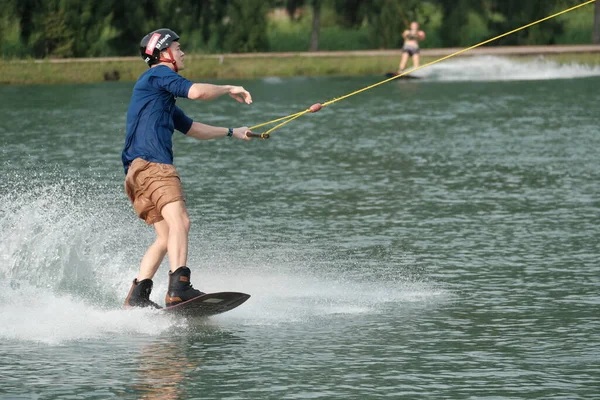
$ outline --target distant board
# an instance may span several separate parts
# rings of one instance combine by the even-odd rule
[[[171,314],[193,317],[205,317],[223,313],[232,310],[245,302],[251,296],[247,294],[236,292],[218,292],[216,293],[209,293],[178,304],[174,306],[162,308],[162,311]]]
[[[408,74],[409,75],[405,75],[401,76],[398,78],[396,79],[422,79],[418,77]],[[385,73],[385,75],[386,78],[390,78],[395,77],[399,75],[397,72],[389,72]]]

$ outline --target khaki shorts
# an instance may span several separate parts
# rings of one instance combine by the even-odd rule
[[[174,166],[169,164],[149,162],[140,158],[136,158],[129,167],[127,175],[124,184],[126,193],[132,203],[135,210],[138,216],[150,225],[163,220],[161,213],[162,209],[166,204],[178,201],[184,201],[183,192],[181,186],[180,178]]]

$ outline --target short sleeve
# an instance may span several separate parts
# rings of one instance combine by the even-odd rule
[[[173,120],[175,129],[185,134],[189,131],[194,121],[186,115],[179,107],[175,106],[174,109]]]
[[[165,90],[177,97],[183,98],[187,98],[190,89],[193,84],[194,83],[178,74],[166,66],[159,66],[157,69],[157,73],[152,81],[152,84],[157,87]]]

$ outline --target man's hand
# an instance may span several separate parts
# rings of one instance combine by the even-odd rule
[[[237,101],[241,103],[251,104],[252,102],[252,98],[249,92],[244,89],[243,87],[239,86],[231,86],[229,90],[229,95]]]
[[[244,140],[250,140],[250,136],[248,135],[252,133],[248,127],[241,127],[237,128],[233,128],[233,136],[239,139]]]

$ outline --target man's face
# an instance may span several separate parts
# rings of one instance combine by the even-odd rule
[[[416,22],[412,22],[410,25],[410,29],[413,31],[415,31],[419,29],[419,24]]]
[[[177,64],[177,66],[178,70],[182,70],[185,68],[184,57],[185,54],[181,49],[179,42],[176,41],[171,44],[170,49]],[[167,52],[164,53],[165,57],[166,58],[170,58]]]

